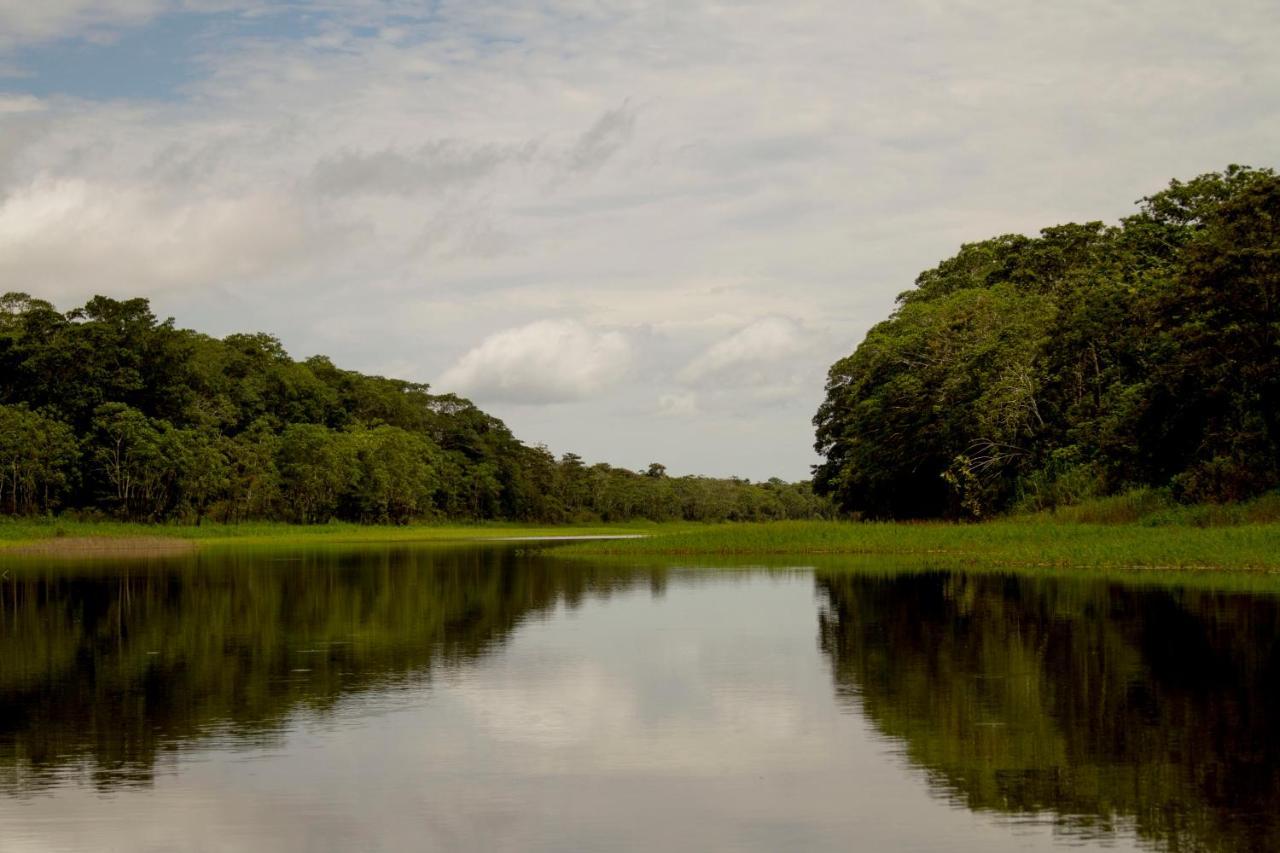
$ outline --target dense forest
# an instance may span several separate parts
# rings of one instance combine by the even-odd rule
[[[572,453],[557,459],[545,448],[522,444],[501,421],[456,395],[432,395],[428,386],[340,369],[322,356],[296,362],[269,334],[237,334],[218,339],[157,320],[146,299],[94,298],[82,307],[62,314],[48,302],[20,292],[0,296],[0,512],[26,516],[67,510],[79,515],[159,521],[278,519],[310,524],[338,519],[372,523],[399,523],[431,519],[540,521],[751,520],[822,517],[832,510],[828,500],[816,497],[808,484],[669,476],[657,462],[641,472],[588,463]]]
[[[1272,170],[1236,167],[1178,182],[1139,202],[1139,211],[1114,227],[1095,222],[1047,227],[1036,238],[1012,234],[962,246],[958,254],[920,275],[890,318],[874,327],[852,354],[833,365],[816,422],[816,448],[826,461],[815,469],[814,490],[832,497],[844,510],[872,517],[981,517],[1011,509],[1039,510],[1142,486],[1168,490],[1178,501],[1215,502],[1249,498],[1280,486],[1280,177]]]

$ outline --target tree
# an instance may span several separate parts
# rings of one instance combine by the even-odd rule
[[[316,424],[290,424],[281,434],[277,457],[277,467],[280,473],[282,496],[295,521],[305,524],[327,521],[338,509],[339,499],[344,492],[353,489],[359,473],[355,445],[349,436]]]
[[[78,449],[72,429],[66,424],[25,407],[0,405],[0,511],[6,510],[12,515],[27,515],[39,512],[48,513],[57,507],[75,478]]]
[[[1037,238],[1009,235],[961,247],[958,255],[921,274],[888,320],[874,327],[854,352],[831,367],[824,401],[815,416],[816,447],[826,460],[815,468],[814,488],[836,500],[844,511],[874,516],[983,516],[1018,503],[1036,507],[1141,485],[1169,488],[1187,500],[1236,500],[1280,486],[1280,180],[1273,171],[1236,167],[1179,183],[1143,200],[1141,211],[1113,228],[1096,222],[1046,227]]]

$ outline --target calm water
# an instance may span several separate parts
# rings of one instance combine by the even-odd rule
[[[193,557],[173,561],[10,565],[0,590],[0,851],[752,850],[993,851],[1075,848],[1229,851],[1280,851],[1280,598],[1270,595],[984,574],[809,571],[756,572],[601,568],[497,548],[460,551],[413,549]]]

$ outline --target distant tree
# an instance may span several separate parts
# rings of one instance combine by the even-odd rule
[[[232,334],[221,340],[157,320],[147,300],[97,297],[66,313],[25,293],[0,296],[0,413],[0,511],[26,515],[65,507],[96,510],[139,521],[273,518],[312,523],[337,518],[355,521],[401,523],[428,517],[546,521],[685,517],[686,504],[660,466],[651,466],[647,476],[608,466],[588,467],[573,453],[556,460],[546,448],[520,443],[503,422],[456,395],[432,395],[428,385],[343,370],[321,355],[294,361],[277,338],[263,333]],[[700,518],[725,518],[742,507],[736,492]]]

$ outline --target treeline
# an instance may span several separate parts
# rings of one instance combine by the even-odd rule
[[[844,510],[875,517],[981,517],[1013,508],[1037,510],[1139,487],[1161,487],[1183,502],[1226,502],[1253,497],[1280,485],[1280,178],[1272,170],[1233,167],[1170,186],[1140,202],[1139,211],[1114,227],[1095,222],[1046,227],[1037,238],[1011,234],[963,246],[958,254],[919,276],[914,289],[900,295],[893,317],[873,328],[854,352],[831,367],[825,401],[815,417],[816,447],[826,461],[815,469],[815,490],[833,497]]]
[[[434,395],[426,385],[341,370],[322,356],[296,362],[267,334],[235,334],[220,340],[156,320],[147,300],[96,297],[80,308],[61,314],[49,302],[17,292],[0,297],[0,512],[27,516],[60,511],[148,521],[273,520],[314,523],[337,519],[371,523],[400,523],[431,519],[536,521],[739,520],[818,517],[830,513],[830,502],[815,496],[808,484],[668,476],[656,462],[643,472],[584,462],[570,453],[557,460],[547,449],[521,444],[502,422],[455,395]]]

